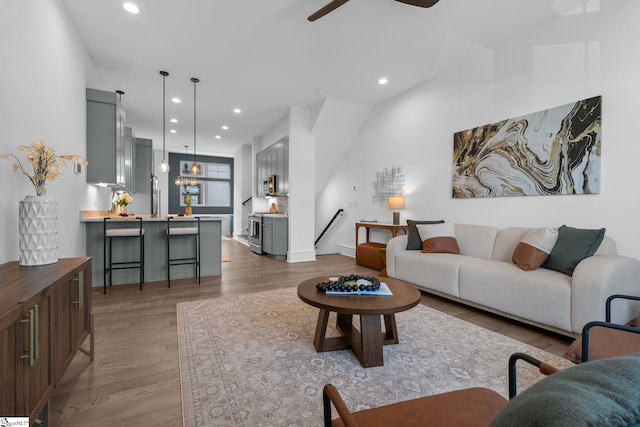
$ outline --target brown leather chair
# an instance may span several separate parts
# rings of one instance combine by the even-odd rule
[[[617,299],[623,299],[640,301],[640,297],[627,295],[616,294],[607,298],[605,308],[605,321],[595,321],[587,323],[584,327],[582,333],[570,346],[564,354],[565,357],[575,363],[581,363],[587,361],[613,357],[640,352],[640,330],[639,328],[611,323],[611,318],[612,302]]]
[[[472,388],[448,392],[351,413],[342,399],[336,388],[330,384],[324,386],[323,396],[324,422],[325,427],[335,427],[396,426],[409,427],[426,425],[427,419],[429,425],[454,427],[471,426],[487,426],[495,416],[509,401],[502,396],[489,388]],[[516,353],[509,358],[509,391],[510,399],[516,396],[516,364],[517,360],[523,360],[537,367],[541,373],[548,375],[557,371],[554,367],[525,354]],[[332,421],[331,410],[331,403],[335,408],[340,418]]]

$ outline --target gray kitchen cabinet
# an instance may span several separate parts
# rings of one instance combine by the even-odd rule
[[[284,146],[277,149],[275,153],[276,159],[276,169],[275,173],[279,178],[277,185],[277,192],[281,194],[288,192],[288,185],[286,185],[286,175],[285,150],[285,146]]]
[[[276,175],[276,193],[283,195],[289,193],[289,181],[288,177],[289,167],[288,163],[289,159],[289,145],[288,138],[285,137],[262,151],[256,155],[257,194],[263,195],[263,182],[271,175]]]
[[[269,254],[273,254],[273,217],[266,217],[266,216],[262,218],[262,238],[263,252]]]
[[[133,191],[136,193],[151,193],[151,176],[153,172],[153,164],[152,160],[153,156],[152,149],[152,140],[144,138],[135,138],[134,165],[134,170]]]
[[[124,182],[127,188],[133,191],[134,183],[134,173],[135,151],[135,140],[136,138],[132,128],[128,127],[125,127],[125,132],[121,152],[117,154],[117,160],[120,164],[118,169],[123,175],[118,182]]]
[[[288,249],[288,218],[274,218],[272,231],[273,237],[273,255],[280,256],[286,256]]]
[[[288,249],[288,217],[281,217],[263,216],[263,217],[263,226],[262,230],[263,236],[263,251],[266,253],[275,257],[286,257]]]
[[[277,175],[277,160],[276,153],[275,151],[271,151],[268,155],[268,174],[269,176],[273,175]],[[277,189],[276,187],[276,191],[277,193]]]
[[[152,214],[153,209],[152,204],[152,181],[153,163],[152,140],[150,139],[136,137],[134,141],[134,156],[133,179],[133,185],[132,190],[134,193],[134,198],[131,212],[138,214]]]
[[[266,175],[265,166],[265,157],[263,152],[260,152],[256,157],[256,176],[257,194],[261,196],[264,194],[263,188],[263,183],[265,179]]]
[[[125,150],[125,113],[121,107],[116,93],[87,88],[86,95],[87,160],[91,166],[87,170],[87,182],[95,184],[118,184],[130,188],[131,184],[131,173],[127,174],[124,169],[128,159],[131,166],[132,149]]]

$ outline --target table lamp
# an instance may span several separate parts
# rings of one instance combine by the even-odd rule
[[[394,210],[393,215],[393,225],[400,225],[400,214],[399,209],[405,209],[405,197],[400,195],[394,196],[388,196],[388,203],[389,209]]]

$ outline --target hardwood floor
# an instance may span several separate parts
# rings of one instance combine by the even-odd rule
[[[202,278],[201,286],[193,279],[173,280],[169,290],[165,282],[145,283],[142,291],[138,291],[138,284],[114,286],[104,296],[101,288],[93,291],[93,309],[95,316],[95,359],[92,364],[85,355],[78,353],[55,391],[50,403],[51,419],[55,426],[178,426],[182,425],[176,326],[176,302],[249,293],[295,286],[304,279],[320,275],[358,274],[377,275],[375,270],[356,265],[353,258],[340,255],[319,255],[316,262],[290,264],[254,254],[245,245],[223,237],[223,252],[231,261],[222,263],[222,276]],[[423,294],[422,303],[433,308],[516,339],[555,354],[561,354],[570,342],[568,338],[546,332],[505,319],[441,298]]]

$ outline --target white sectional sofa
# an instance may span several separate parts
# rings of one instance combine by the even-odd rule
[[[520,241],[532,228],[514,227],[503,229],[480,225],[455,224],[455,235],[461,254],[437,253],[424,253],[420,250],[407,250],[407,235],[396,236],[387,243],[386,266],[388,276],[412,283],[419,289],[568,336],[575,336],[581,332],[583,325],[592,320],[604,320],[606,298],[613,294],[640,295],[640,263],[637,259],[618,255],[615,242],[606,235],[594,256],[581,260],[571,276],[541,267],[532,271],[524,271],[512,262],[512,254]],[[638,316],[640,307],[630,302],[615,300],[612,322],[625,323]]]

